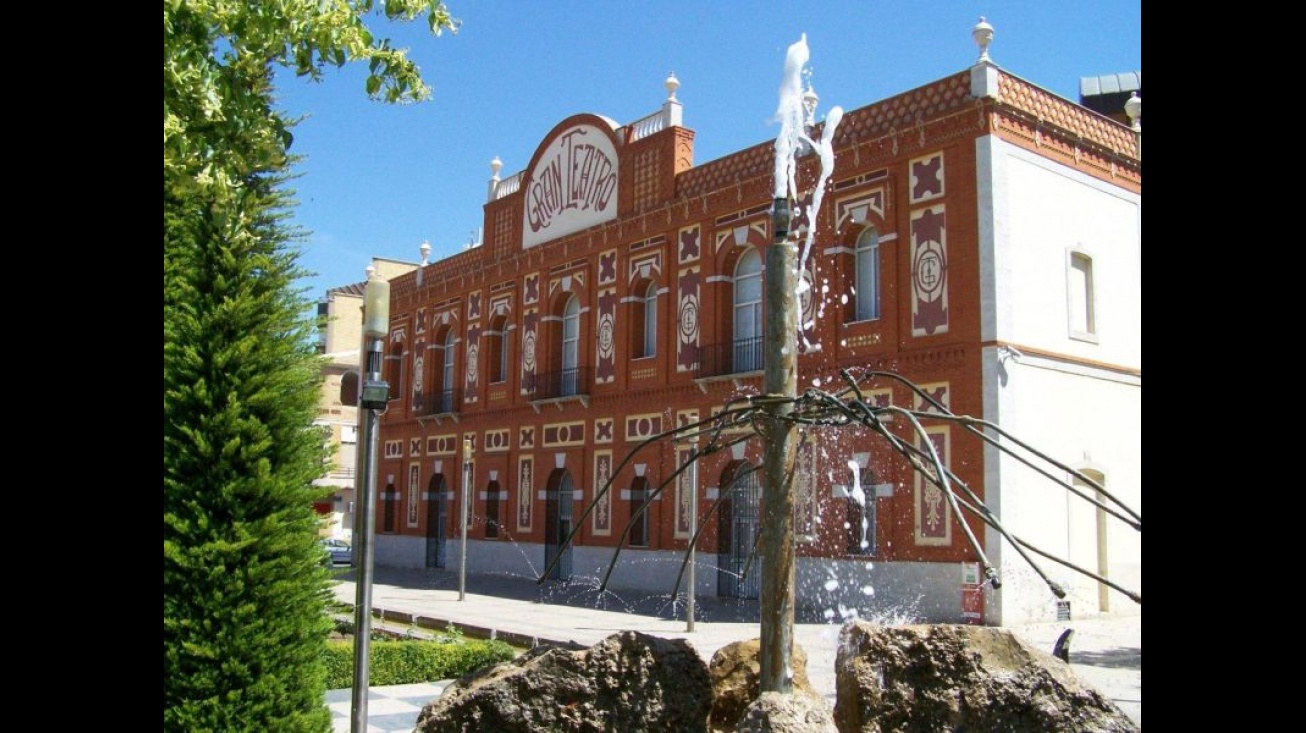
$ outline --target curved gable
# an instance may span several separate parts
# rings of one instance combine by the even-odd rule
[[[533,157],[524,182],[523,249],[617,218],[619,176],[616,129],[612,121],[597,115],[583,114],[570,117],[558,125],[546,136]]]

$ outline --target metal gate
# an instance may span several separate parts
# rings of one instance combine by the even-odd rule
[[[723,492],[729,484],[730,478],[744,471],[746,475],[738,479],[730,490],[728,511],[722,515],[722,553],[719,559],[718,596],[748,599],[760,598],[761,555],[754,557],[750,565],[749,558],[756,546],[759,529],[761,487],[757,471],[747,464],[741,464],[733,471],[727,470],[722,482]]]
[[[448,521],[448,503],[445,482],[442,474],[436,474],[431,477],[428,487],[426,545],[425,560],[425,568],[446,568],[446,540]]]
[[[560,560],[547,577],[558,580],[570,580],[572,573],[572,548],[569,544],[564,550],[561,546],[572,531],[573,513],[573,484],[569,473],[564,469],[557,469],[551,474],[546,493],[545,544],[545,567],[547,568],[561,552]]]

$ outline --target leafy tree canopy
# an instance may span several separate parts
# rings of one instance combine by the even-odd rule
[[[175,185],[228,188],[235,179],[269,161],[277,162],[291,144],[287,121],[267,104],[271,65],[293,68],[298,75],[318,80],[328,67],[339,67],[350,61],[367,61],[369,70],[364,89],[370,98],[396,103],[422,101],[431,91],[405,50],[393,47],[389,39],[376,37],[367,25],[368,20],[413,21],[422,16],[433,34],[457,31],[458,23],[440,0],[164,0],[164,177]]]

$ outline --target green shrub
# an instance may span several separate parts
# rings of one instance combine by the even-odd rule
[[[485,665],[512,660],[517,656],[517,651],[507,643],[499,640],[483,640],[472,639],[456,641],[400,640],[370,642],[369,685],[409,684],[460,677]],[[350,688],[353,684],[354,644],[353,640],[338,640],[328,643],[326,658],[328,674],[327,688],[332,689]]]

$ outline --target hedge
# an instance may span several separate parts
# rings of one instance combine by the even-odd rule
[[[370,642],[369,685],[407,684],[457,678],[486,665],[513,660],[519,652],[502,640],[463,639],[450,641],[449,640],[374,640]],[[354,642],[350,640],[333,640],[328,643],[326,658],[328,689],[351,688],[353,684]]]

